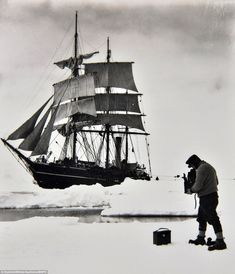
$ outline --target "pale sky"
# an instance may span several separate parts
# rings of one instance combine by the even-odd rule
[[[71,48],[69,46],[73,38],[73,23],[75,10],[79,11],[79,24],[82,49],[84,53],[96,50],[101,52],[93,61],[104,61],[106,52],[106,37],[110,37],[113,61],[134,61],[134,77],[139,92],[143,93],[144,111],[146,115],[147,131],[151,134],[149,139],[153,174],[174,176],[187,170],[184,163],[190,155],[194,153],[214,165],[221,178],[235,178],[234,168],[235,164],[234,89],[235,83],[233,74],[235,70],[234,43],[235,4],[231,1],[195,1],[177,0],[161,1],[145,0],[125,1],[91,0],[71,1],[73,0],[59,1],[8,1],[0,0],[0,31],[1,35],[0,52],[0,137],[6,137],[40,107],[52,92],[52,84],[64,77],[64,72],[60,72],[52,63],[70,55]],[[27,180],[32,180],[19,165],[2,144],[0,150],[1,179],[12,178],[15,172]]]

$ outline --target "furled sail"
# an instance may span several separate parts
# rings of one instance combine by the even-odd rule
[[[71,116],[77,113],[81,113],[88,114],[94,116],[96,116],[96,111],[94,97],[90,97],[90,98],[81,99],[81,100],[71,102],[59,105],[56,116],[55,122],[60,120]]]
[[[23,138],[26,138],[33,130],[37,121],[37,120],[44,109],[52,97],[50,97],[43,106],[39,108],[37,112],[22,125],[10,135],[7,139],[10,140],[15,140]]]
[[[59,68],[64,69],[66,67],[70,69],[73,69],[74,65],[74,58],[70,57],[70,58],[60,61],[53,63],[56,64]]]
[[[140,110],[138,100],[138,95],[136,94],[117,94],[111,93],[109,94],[96,94],[95,96],[95,100],[96,110],[99,111],[124,111],[140,113]]]
[[[58,83],[54,84],[54,103],[52,104],[56,105],[65,101],[75,99],[73,98],[78,98],[90,96],[94,96],[95,94],[95,86],[94,79],[93,75],[89,74],[87,75],[82,75],[78,77],[74,77],[70,79],[65,80]]]
[[[51,136],[53,130],[53,126],[55,121],[57,111],[57,107],[52,114],[49,122],[42,135],[37,145],[31,154],[31,156],[47,154],[48,149]]]
[[[50,111],[51,111],[51,109],[50,107],[46,113],[45,113],[43,117],[39,122],[32,132],[28,135],[20,145],[19,148],[23,150],[29,151],[33,151],[36,146],[38,143],[40,139],[40,137],[47,119]]]
[[[59,68],[64,69],[66,67],[72,70],[73,70],[76,62],[75,63],[76,59],[74,57],[70,57],[70,58],[60,61],[53,63],[56,64]],[[97,51],[95,52],[94,52],[86,54],[80,54],[77,58],[77,65],[81,65],[83,63],[83,59],[87,59],[91,58],[94,54],[100,53]]]
[[[96,118],[93,116],[89,116],[90,118],[84,119],[84,118],[80,120],[77,116],[77,115],[80,116],[80,115],[82,116],[85,114],[75,114],[76,118],[75,120],[73,115],[73,121],[77,120],[76,121],[75,123],[73,122],[68,123],[64,124],[54,125],[53,130],[57,130],[59,133],[60,134],[65,137],[71,135],[74,131],[75,128],[78,131],[82,129],[82,128],[86,126],[90,126],[94,125],[94,122]]]
[[[95,83],[96,87],[113,87],[126,89],[130,90],[137,91],[137,89],[134,80],[132,70],[132,63],[130,62],[117,62],[113,63],[95,63],[85,64],[85,73],[94,73],[96,77],[96,79]]]

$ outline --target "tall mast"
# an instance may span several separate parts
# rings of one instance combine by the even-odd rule
[[[78,67],[78,39],[77,24],[77,12],[76,10],[75,21],[75,28],[74,43],[74,67],[73,74],[75,77],[78,76],[79,72]]]
[[[107,133],[106,142],[106,160],[105,167],[108,168],[109,164],[109,146],[110,140],[109,142],[110,132],[110,124],[106,124],[106,135]],[[107,39],[107,63],[111,62],[110,61],[111,54],[111,50],[109,48],[109,36]],[[106,90],[107,94],[111,93],[110,92],[110,87],[107,87]],[[107,110],[107,115],[109,112],[109,110]]]
[[[74,44],[74,63],[73,76],[76,77],[79,75],[78,62],[78,41],[77,24],[77,12],[76,10],[75,21],[75,27]],[[76,149],[77,133],[75,128],[74,127],[73,138],[73,145],[72,158],[75,163],[76,160]],[[74,100],[76,101],[76,97]]]
[[[107,63],[111,62],[110,61],[111,55],[111,51],[109,47],[109,36],[107,39]]]

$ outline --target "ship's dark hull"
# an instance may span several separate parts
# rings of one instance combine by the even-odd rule
[[[91,167],[91,168],[60,165],[58,164],[50,164],[38,163],[30,162],[32,163],[28,166],[31,171],[34,178],[38,185],[43,188],[53,189],[54,188],[64,189],[73,185],[78,185],[82,184],[89,185],[99,183],[104,186],[109,186],[119,184],[124,181],[125,177],[126,177],[123,171],[119,169],[107,169]]]
[[[38,185],[43,188],[52,189],[57,188],[64,189],[73,185],[92,185],[98,183],[104,186],[110,186],[119,184],[123,182],[126,177],[131,177],[129,178],[135,179],[150,180],[150,176],[146,173],[142,171],[141,172],[128,168],[128,165],[124,168],[111,167],[106,169],[101,167],[95,166],[90,163],[81,162],[78,164],[72,164],[68,162],[60,163],[55,163],[33,162],[10,144],[5,140],[1,139],[6,146],[10,149],[20,158],[27,168],[31,173]]]

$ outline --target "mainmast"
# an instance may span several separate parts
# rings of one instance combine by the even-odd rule
[[[110,143],[109,139],[110,135],[110,124],[106,124],[106,128],[105,130],[107,135],[106,142],[106,160],[105,167],[108,168],[109,164],[109,147]],[[110,61],[111,53],[111,51],[109,47],[109,36],[107,39],[107,63],[111,62]],[[109,85],[106,89],[107,94],[111,93],[110,92],[110,88]],[[107,115],[109,112],[109,110],[107,110]]]
[[[75,21],[75,27],[74,44],[74,61],[73,76],[76,77],[79,75],[78,60],[78,40],[77,23],[77,12],[76,10]],[[72,158],[75,163],[76,160],[76,148],[77,134],[76,127],[74,127],[73,138],[73,147]],[[74,100],[76,101],[76,97]]]
[[[128,133],[129,131],[127,125],[126,127],[126,131],[125,129],[126,137],[126,152],[125,157],[126,165],[128,162],[128,151],[129,147],[128,140]],[[128,111],[126,111],[126,114],[128,114]],[[127,94],[128,94],[127,90],[126,93]]]

